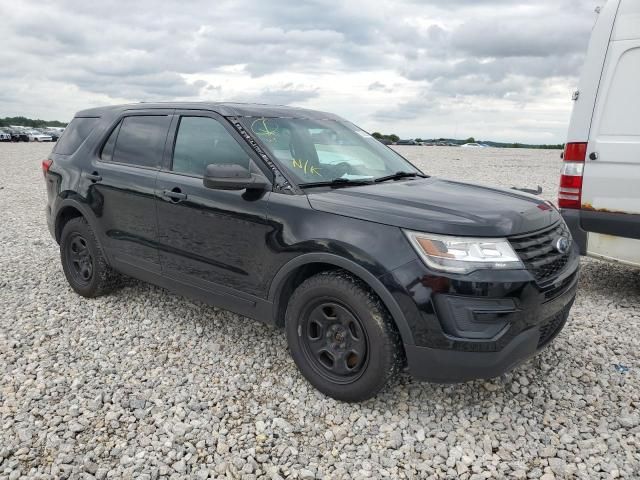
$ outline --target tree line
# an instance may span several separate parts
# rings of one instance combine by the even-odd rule
[[[563,149],[565,144],[532,144],[500,142],[475,140],[474,136],[463,140],[459,139],[444,138],[432,139],[428,139],[418,138],[412,139],[419,143],[433,143],[444,142],[444,143],[461,145],[467,143],[479,143],[493,147],[506,148],[518,148],[541,149]],[[373,132],[371,135],[375,138],[381,141],[386,141],[392,143],[396,143],[400,138],[395,134],[383,134],[379,132]]]
[[[49,121],[38,119],[32,119],[22,116],[18,116],[14,117],[8,117],[0,118],[0,127],[7,127],[12,125],[16,125],[30,127],[34,128],[55,127],[66,127],[67,123],[62,122],[58,121]]]

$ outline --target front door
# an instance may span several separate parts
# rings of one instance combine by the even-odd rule
[[[208,291],[217,303],[237,311],[243,310],[227,303],[223,299],[232,296],[266,298],[268,286],[263,264],[268,258],[266,236],[270,230],[266,221],[269,192],[254,195],[245,191],[229,191],[208,189],[203,184],[203,174],[208,164],[239,164],[246,168],[257,168],[257,162],[252,151],[224,118],[212,113],[193,111],[176,112],[177,119],[170,135],[173,140],[172,154],[157,178],[158,234],[163,275]]]

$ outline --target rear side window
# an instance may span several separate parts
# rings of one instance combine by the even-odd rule
[[[175,172],[198,176],[203,176],[207,165],[212,164],[237,164],[249,169],[249,156],[227,130],[217,120],[207,117],[181,117],[174,149],[172,169]]]
[[[63,134],[56,144],[54,149],[54,153],[64,155],[72,155],[86,139],[96,126],[99,118],[93,117],[75,117],[65,129]]]
[[[169,116],[130,116],[124,118],[119,126],[112,133],[103,150],[103,160],[105,154],[105,150],[113,138],[115,145],[113,149],[112,160],[114,162],[144,167],[159,168],[162,158],[167,133],[170,121]],[[111,156],[108,150],[107,155]]]
[[[122,122],[119,122],[115,129],[113,130],[103,148],[101,154],[101,159],[106,162],[110,162],[113,161],[113,155],[116,141]]]

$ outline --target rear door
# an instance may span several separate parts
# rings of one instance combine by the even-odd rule
[[[160,267],[157,244],[156,206],[154,197],[156,177],[162,163],[164,150],[171,119],[172,109],[129,112],[115,124],[96,158],[92,161],[92,169],[82,173],[89,184],[89,201],[103,228],[107,253],[111,261],[121,270],[127,271],[133,268],[159,273]]]
[[[177,111],[171,134],[169,160],[157,179],[159,243],[163,275],[208,292],[215,303],[239,312],[250,312],[258,298],[265,298],[268,286],[267,269],[263,267],[271,255],[267,248],[269,234],[272,230],[266,221],[269,192],[255,194],[244,191],[229,191],[206,188],[203,184],[204,171],[208,164],[239,164],[246,168],[256,168],[260,161],[224,118],[212,112],[192,111]],[[227,303],[235,298],[237,302]],[[268,170],[262,170],[268,176]]]
[[[589,232],[588,253],[593,255],[619,259],[628,263],[640,264],[640,0],[622,0],[619,7],[600,82],[591,128],[583,179],[581,222],[583,228]]]

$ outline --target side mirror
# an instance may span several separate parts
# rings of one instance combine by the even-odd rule
[[[208,188],[222,190],[265,190],[269,184],[268,180],[260,173],[252,173],[245,167],[235,164],[211,164],[206,167],[205,174],[203,181],[204,186]]]

